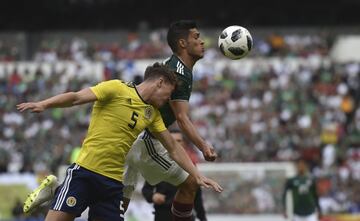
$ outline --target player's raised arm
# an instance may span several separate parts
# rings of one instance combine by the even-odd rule
[[[213,147],[204,141],[193,124],[189,118],[188,111],[189,113],[189,105],[188,101],[182,100],[175,100],[170,102],[171,107],[175,115],[178,124],[181,130],[200,151],[202,151],[205,160],[210,161],[214,161],[217,157],[217,155]]]
[[[218,183],[206,177],[201,175],[197,168],[196,168],[183,148],[179,143],[175,141],[168,130],[164,131],[159,133],[153,133],[154,136],[162,143],[169,153],[172,159],[181,167],[196,179],[198,185],[203,186],[207,188],[211,188],[220,193],[223,189]]]
[[[57,108],[68,107],[82,104],[96,101],[98,99],[97,98],[90,88],[86,88],[76,92],[69,92],[57,95],[41,101],[37,102],[30,102],[22,103],[17,105],[17,109],[21,112],[25,111],[26,110],[31,110],[31,112],[35,112],[38,113],[43,111],[49,108]]]

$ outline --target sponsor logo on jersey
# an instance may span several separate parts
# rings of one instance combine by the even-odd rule
[[[184,65],[180,63],[182,62],[178,61],[176,67],[177,67],[176,72],[180,74],[184,75]]]

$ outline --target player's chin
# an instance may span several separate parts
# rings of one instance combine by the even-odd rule
[[[195,56],[197,59],[198,60],[203,58],[204,57],[204,53],[200,53]]]
[[[199,57],[202,58],[203,58],[205,54],[205,50],[203,49],[202,49],[199,54]]]

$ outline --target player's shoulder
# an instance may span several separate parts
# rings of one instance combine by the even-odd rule
[[[128,82],[118,79],[112,79],[114,80],[109,80],[107,81],[109,85],[117,87],[130,88],[134,88],[135,86],[133,82]]]
[[[111,79],[113,80],[108,80],[100,82],[100,84],[106,85],[110,85],[108,86],[113,85],[111,86],[116,85],[121,86],[123,83],[123,81],[118,79]]]
[[[184,77],[187,78],[191,78],[192,74],[192,71],[186,67],[186,66],[178,56],[174,55],[170,56],[172,57],[167,58],[164,62],[164,64],[165,64],[172,69],[180,76],[180,79]]]
[[[286,182],[291,183],[289,182],[293,182],[296,177],[288,177],[286,180]]]
[[[294,176],[287,178],[287,182],[291,184],[299,182],[300,178],[299,177],[295,175],[296,176]]]
[[[107,90],[108,90],[119,93],[123,93],[126,91],[132,90],[135,87],[133,83],[132,82],[128,82],[118,79],[114,79],[112,80],[108,80],[101,83],[102,85],[101,87]]]
[[[165,59],[162,63],[171,67],[172,66],[179,60],[177,56],[173,55],[171,55],[171,56]]]

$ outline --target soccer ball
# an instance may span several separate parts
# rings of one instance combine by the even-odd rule
[[[241,26],[237,26],[233,25],[235,26],[230,26],[224,29],[220,35],[218,41],[218,45],[222,54],[229,58],[234,60],[243,58],[244,57],[251,51],[253,43],[252,37],[249,31],[245,28]]]

